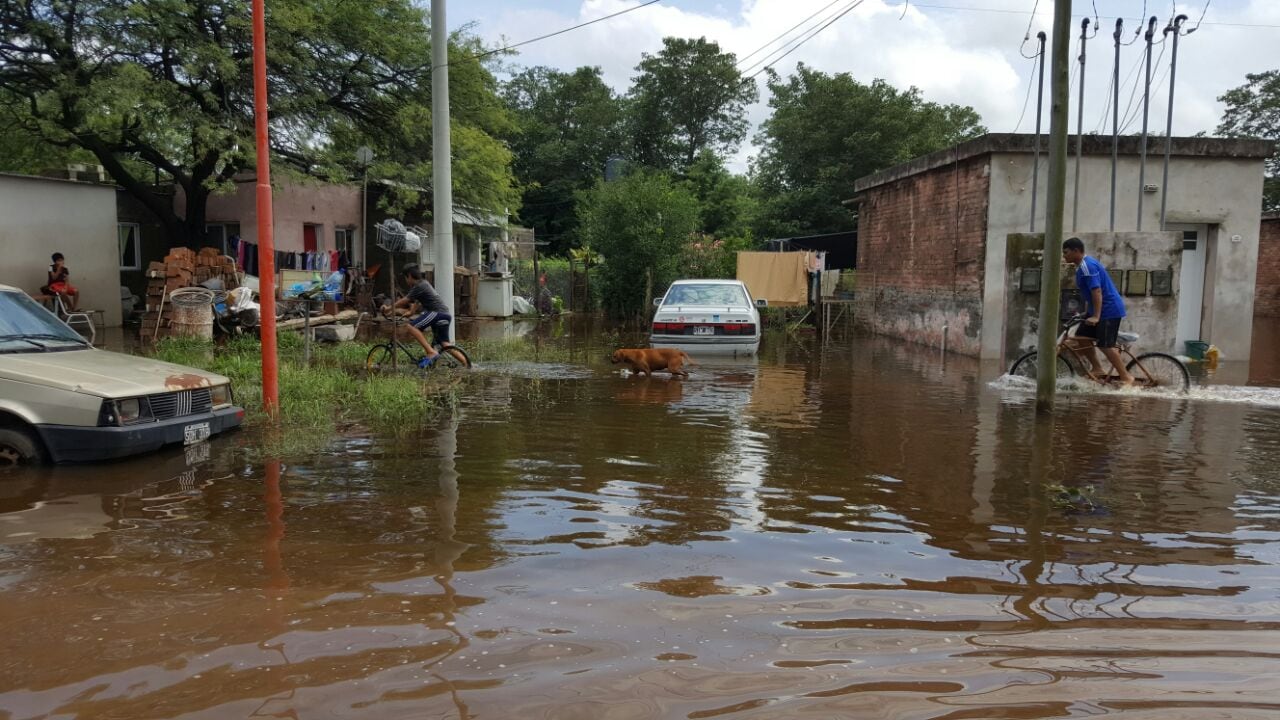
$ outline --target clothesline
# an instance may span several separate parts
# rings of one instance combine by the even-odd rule
[[[286,269],[331,272],[350,268],[350,260],[346,251],[308,251],[304,252],[274,251],[274,263],[276,271]],[[232,237],[229,241],[229,249],[241,270],[250,275],[259,276],[259,250],[257,244]]]

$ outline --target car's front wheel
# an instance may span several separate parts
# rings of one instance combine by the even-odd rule
[[[39,463],[44,459],[43,449],[38,439],[29,431],[23,428],[3,427],[0,431],[0,468]]]

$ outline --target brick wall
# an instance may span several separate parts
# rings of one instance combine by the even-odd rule
[[[946,342],[949,350],[976,357],[979,353],[989,185],[989,156],[984,155],[946,165],[866,190],[859,207],[857,321],[879,333],[934,346],[941,346],[944,326],[948,328]]]
[[[1257,264],[1257,273],[1254,310],[1255,317],[1280,317],[1280,214],[1273,214],[1264,217],[1261,224],[1260,240]]]

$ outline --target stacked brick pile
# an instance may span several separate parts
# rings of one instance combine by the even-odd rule
[[[140,341],[150,342],[168,336],[173,310],[168,301],[169,294],[182,288],[196,286],[215,277],[221,280],[226,291],[240,286],[234,260],[221,254],[216,248],[204,248],[197,252],[185,247],[179,247],[171,250],[162,261],[151,262],[146,270],[147,282],[145,308],[139,333]]]

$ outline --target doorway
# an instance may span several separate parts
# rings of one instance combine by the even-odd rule
[[[303,236],[304,252],[313,252],[317,251],[317,240],[319,225],[305,224],[303,231]]]
[[[1209,246],[1209,227],[1205,225],[1170,225],[1166,229],[1182,232],[1181,270],[1179,275],[1178,308],[1175,349],[1180,352],[1187,340],[1208,340],[1203,336],[1202,327],[1205,287],[1205,276]]]

